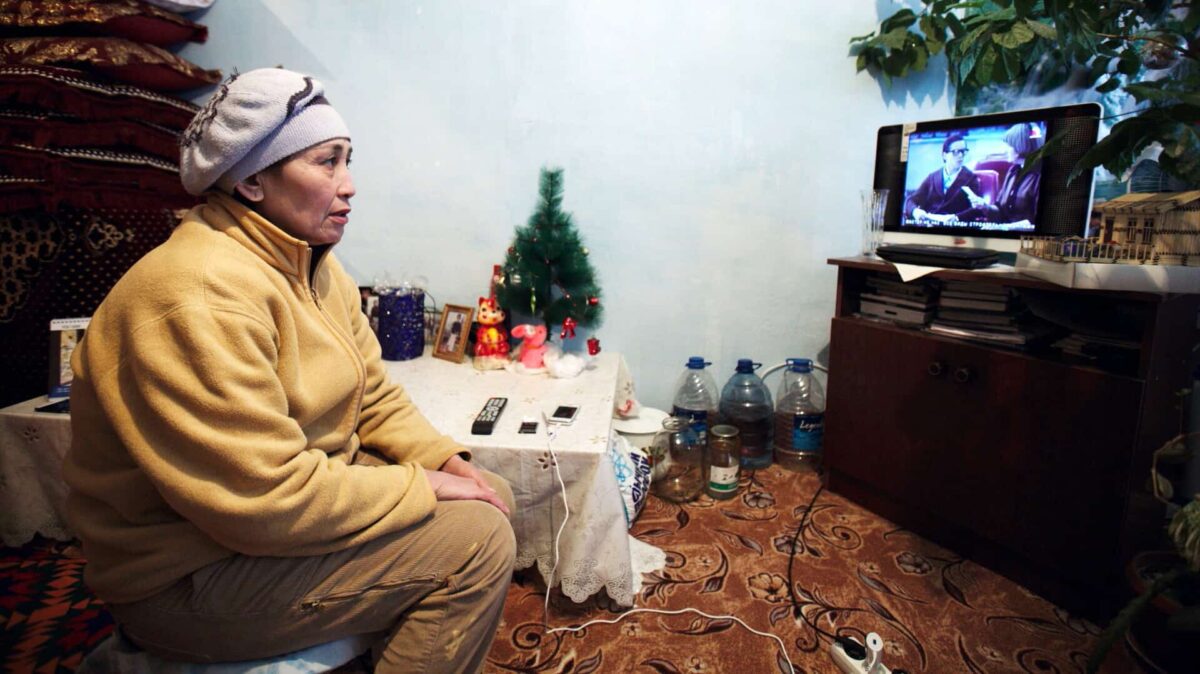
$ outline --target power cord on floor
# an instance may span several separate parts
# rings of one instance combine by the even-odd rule
[[[824,630],[814,621],[810,621],[803,611],[796,596],[793,579],[793,567],[801,535],[817,501],[824,488],[825,483],[821,482],[811,498],[793,538],[789,555],[787,571],[787,583],[793,609],[793,618],[800,620],[814,629],[818,633],[841,645],[848,655],[857,659],[863,659],[867,656],[865,647],[852,639],[835,635]]]
[[[778,643],[782,655],[793,674],[797,671],[789,656],[784,642],[776,635],[756,630],[734,615],[724,615],[714,616],[694,608],[670,610],[643,608],[633,608],[611,619],[594,619],[575,627],[561,627],[549,628],[549,606],[550,594],[559,560],[559,542],[569,516],[569,509],[565,485],[558,467],[557,458],[553,445],[557,430],[549,422],[543,410],[542,416],[547,435],[547,446],[558,482],[559,481],[564,510],[564,518],[554,539],[553,560],[550,575],[546,580],[547,587],[545,600],[543,621],[549,634],[561,632],[574,632],[583,630],[594,624],[616,624],[628,616],[638,613],[653,613],[665,615],[679,615],[685,613],[695,613],[710,619],[729,619],[736,622],[752,633],[773,639]],[[789,564],[789,586],[790,584],[790,562]]]

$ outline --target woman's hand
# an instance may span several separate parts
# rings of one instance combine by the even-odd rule
[[[461,500],[479,500],[492,504],[507,516],[510,512],[507,506],[476,469],[467,462],[456,455],[439,470],[426,470],[426,475],[438,501]],[[456,459],[463,465],[451,464]],[[473,473],[473,477],[462,473]]]
[[[490,485],[476,467],[464,459],[460,455],[455,454],[442,465],[439,470],[443,472],[473,480],[477,484],[482,488],[489,491],[493,491]]]

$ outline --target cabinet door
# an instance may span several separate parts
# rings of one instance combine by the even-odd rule
[[[1041,565],[1062,569],[1064,564],[1079,564],[1069,571],[1095,577],[1116,554],[1129,457],[1138,423],[1141,381],[849,318],[836,318],[832,329],[825,459],[830,468],[875,487],[881,494],[975,533]]]

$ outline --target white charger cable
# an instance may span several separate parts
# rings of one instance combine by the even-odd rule
[[[554,425],[550,424],[543,410],[542,415],[547,435],[547,446],[556,477],[559,481],[564,511],[564,519],[557,532],[554,542],[552,567],[547,583],[543,621],[548,633],[569,632],[581,631],[592,625],[599,624],[616,624],[628,616],[638,613],[653,613],[665,615],[678,615],[686,613],[694,613],[710,619],[728,619],[733,620],[752,633],[775,640],[792,673],[795,674],[796,670],[787,652],[785,643],[777,635],[756,630],[734,615],[723,615],[715,616],[691,607],[674,610],[644,608],[633,608],[611,619],[594,619],[575,627],[549,627],[549,607],[550,595],[559,560],[560,539],[570,514],[564,479],[562,479],[553,445],[557,431]]]

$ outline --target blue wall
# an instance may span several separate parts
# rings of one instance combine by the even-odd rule
[[[206,67],[243,71],[280,64],[320,78],[354,134],[355,211],[337,255],[363,284],[382,274],[424,276],[438,301],[470,305],[487,290],[492,265],[502,261],[515,227],[525,222],[535,205],[539,167],[565,168],[565,209],[574,214],[605,292],[606,320],[596,333],[605,350],[624,353],[644,404],[669,408],[675,381],[688,355],[702,355],[714,362],[718,384],[728,379],[739,356],[773,364],[791,356],[815,356],[828,340],[837,274],[826,258],[856,254],[860,241],[858,192],[872,180],[875,133],[880,125],[949,116],[953,107],[941,62],[933,62],[930,72],[890,88],[855,70],[847,39],[870,31],[901,5],[894,2],[659,0],[529,0],[350,1],[219,0],[210,10],[190,15],[211,30],[207,44],[187,46],[180,55]]]

